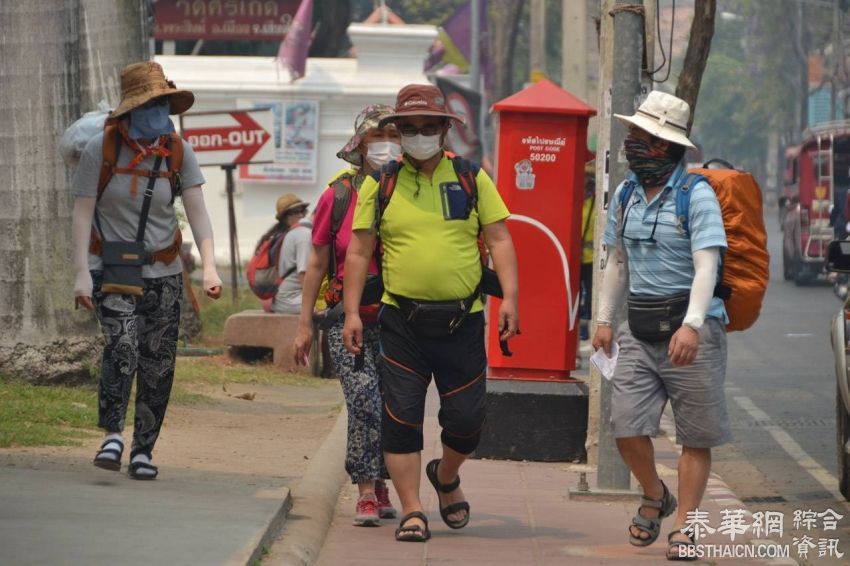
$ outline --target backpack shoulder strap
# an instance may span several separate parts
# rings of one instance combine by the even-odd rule
[[[693,187],[699,182],[707,180],[703,176],[695,173],[687,173],[682,180],[677,188],[676,195],[676,214],[678,222],[685,234],[690,238],[689,221],[689,206]]]
[[[114,174],[114,168],[116,167],[122,143],[121,136],[116,122],[107,120],[104,129],[102,149],[102,160],[97,189],[97,201],[100,200],[109,182]]]
[[[389,203],[396,186],[401,165],[401,156],[397,159],[389,162],[382,166],[380,171],[378,193],[376,200],[376,226],[380,226],[380,220]]]
[[[181,171],[183,162],[184,152],[183,140],[176,132],[172,132],[169,136],[168,142],[168,147],[170,151],[170,155],[166,157],[166,167],[170,175],[169,179],[171,186],[172,197],[171,202],[173,203],[176,196],[180,195],[182,190],[182,184]]]
[[[334,192],[334,196],[331,219],[331,235],[332,241],[340,230],[351,202],[351,193],[354,189],[354,183],[353,178],[349,173],[345,173],[336,179],[330,184]]]
[[[450,152],[446,152],[446,156],[451,159],[455,173],[462,188],[467,195],[468,201],[467,213],[478,209],[478,197],[476,176],[480,170],[480,166],[460,156],[454,154]]]

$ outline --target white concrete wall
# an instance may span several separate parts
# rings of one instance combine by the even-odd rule
[[[258,239],[274,222],[275,202],[280,195],[289,192],[314,205],[332,175],[346,164],[335,156],[352,134],[354,118],[365,105],[377,103],[394,104],[396,93],[405,84],[428,82],[422,71],[427,51],[437,33],[433,26],[392,26],[353,24],[348,30],[357,52],[357,59],[308,59],[306,77],[291,85],[287,73],[273,58],[235,57],[158,56],[156,60],[163,66],[167,75],[178,87],[191,90],[197,99],[191,111],[227,110],[236,109],[237,100],[318,100],[320,106],[317,166],[317,182],[313,184],[273,183],[239,180],[236,172],[235,211],[241,261],[248,262]],[[228,215],[224,173],[219,167],[204,167],[207,183],[205,189],[206,200],[214,230],[217,262],[223,266],[229,265]]]

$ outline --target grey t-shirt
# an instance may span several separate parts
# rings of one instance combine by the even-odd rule
[[[278,313],[299,314],[301,309],[303,289],[298,274],[306,272],[312,244],[312,224],[305,219],[287,233],[281,246],[278,264],[280,276],[284,275],[294,267],[295,271],[286,276],[279,288],[273,304],[273,311]]]
[[[135,241],[148,178],[116,173],[111,179],[97,205],[97,211],[103,231],[102,238],[108,241]],[[173,243],[178,225],[171,199],[171,187],[168,178],[157,178],[155,185],[144,240],[146,249],[152,252],[167,248]],[[103,133],[88,141],[74,175],[71,189],[74,196],[96,197],[102,159]],[[184,153],[181,170],[182,184],[184,188],[202,185],[205,181],[191,146],[183,141]],[[143,278],[154,278],[181,273],[181,264],[179,256],[169,265],[158,262],[149,266],[143,266]],[[127,167],[134,155],[133,150],[123,144],[119,152],[118,167]],[[102,270],[101,257],[89,254],[89,270]],[[136,167],[141,170],[153,170],[155,156],[148,156]],[[137,178],[136,193],[131,195],[132,178]],[[160,170],[165,171],[167,167],[164,158]],[[93,226],[98,233],[97,227],[93,221]]]

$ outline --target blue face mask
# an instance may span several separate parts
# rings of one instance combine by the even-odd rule
[[[154,139],[175,131],[174,125],[169,117],[170,111],[170,105],[166,97],[164,104],[156,104],[150,107],[139,107],[130,111],[130,125],[128,131],[130,138],[135,140],[142,139]]]

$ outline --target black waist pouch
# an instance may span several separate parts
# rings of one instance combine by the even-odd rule
[[[660,342],[670,339],[677,330],[681,327],[687,312],[690,293],[687,292],[670,296],[640,296],[630,295],[628,299],[628,321],[631,332],[638,339],[649,342]]]
[[[148,263],[149,255],[142,242],[104,241],[102,245],[103,279],[101,290],[104,294],[122,294],[143,296],[144,282],[142,276],[142,266]]]
[[[467,306],[467,301],[463,300],[443,301],[429,301],[415,300],[396,296],[395,298],[403,315],[414,327],[416,332],[424,336],[437,338],[450,336],[463,321],[468,313],[468,309],[471,305]]]

